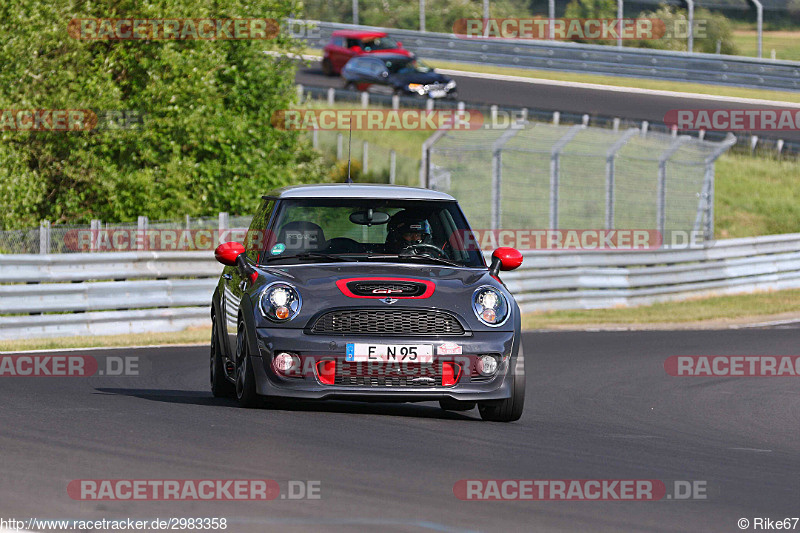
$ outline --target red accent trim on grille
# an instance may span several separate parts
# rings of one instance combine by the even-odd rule
[[[323,360],[316,363],[316,367],[317,375],[321,383],[328,385],[334,385],[336,372],[336,362],[333,360]]]
[[[455,385],[458,381],[461,375],[461,365],[453,362],[442,362],[442,386],[451,386]]]
[[[397,299],[421,299],[430,297],[433,293],[435,289],[435,285],[432,281],[421,279],[401,278],[379,277],[367,277],[363,278],[350,278],[337,280],[336,285],[344,295],[353,298],[382,299],[389,297]],[[371,296],[361,295],[356,295],[347,287],[347,283],[355,281],[383,281],[406,282],[423,283],[426,287],[425,292],[418,296],[396,296],[389,294],[384,294]]]

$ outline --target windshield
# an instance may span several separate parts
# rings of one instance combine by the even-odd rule
[[[401,74],[417,72],[422,73],[432,72],[433,69],[419,60],[410,58],[386,60],[385,61],[386,66],[390,73],[395,74]]]
[[[281,201],[271,235],[260,258],[260,263],[309,262],[322,260],[359,261],[423,262],[483,268],[485,264],[478,248],[466,245],[469,226],[456,202],[370,199],[300,199]]]
[[[397,42],[393,38],[389,37],[379,37],[381,38],[364,39],[362,40],[363,44],[363,49],[368,52],[378,50],[398,49]]]

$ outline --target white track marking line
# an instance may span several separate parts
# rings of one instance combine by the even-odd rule
[[[759,105],[768,105],[773,107],[794,108],[800,109],[800,103],[785,102],[777,100],[767,100],[693,93],[616,86],[579,82],[574,82],[496,74],[488,74],[446,69],[435,69],[442,73],[459,76],[534,84],[597,90],[601,90],[605,92],[615,92],[629,94],[640,94],[656,96],[662,96],[685,99],[689,98],[693,99]]]
[[[87,347],[48,349],[27,350],[17,351],[0,351],[0,355],[26,354],[47,353],[86,351],[119,350],[144,349],[174,348],[204,346],[209,345],[208,341],[199,343],[170,344],[148,345],[126,346],[92,347]]]

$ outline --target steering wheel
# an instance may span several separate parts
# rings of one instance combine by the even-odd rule
[[[446,255],[442,249],[432,244],[422,243],[417,244],[411,244],[405,247],[401,250],[400,255],[402,255],[408,250],[412,250],[412,254],[413,253],[417,255],[424,255],[426,254],[421,254],[416,250],[419,248],[430,250],[436,253],[438,258],[446,258]]]

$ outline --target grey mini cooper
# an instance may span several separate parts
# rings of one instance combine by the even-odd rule
[[[333,399],[412,402],[438,401],[443,409],[465,411],[477,406],[483,420],[511,422],[520,418],[524,406],[525,378],[519,307],[499,277],[499,271],[519,267],[523,256],[513,248],[497,248],[488,267],[456,200],[448,194],[424,189],[384,185],[330,184],[282,188],[265,196],[242,243],[229,241],[216,248],[215,257],[225,266],[212,300],[211,387],[214,396],[235,396],[243,407],[256,406],[271,398]]]

